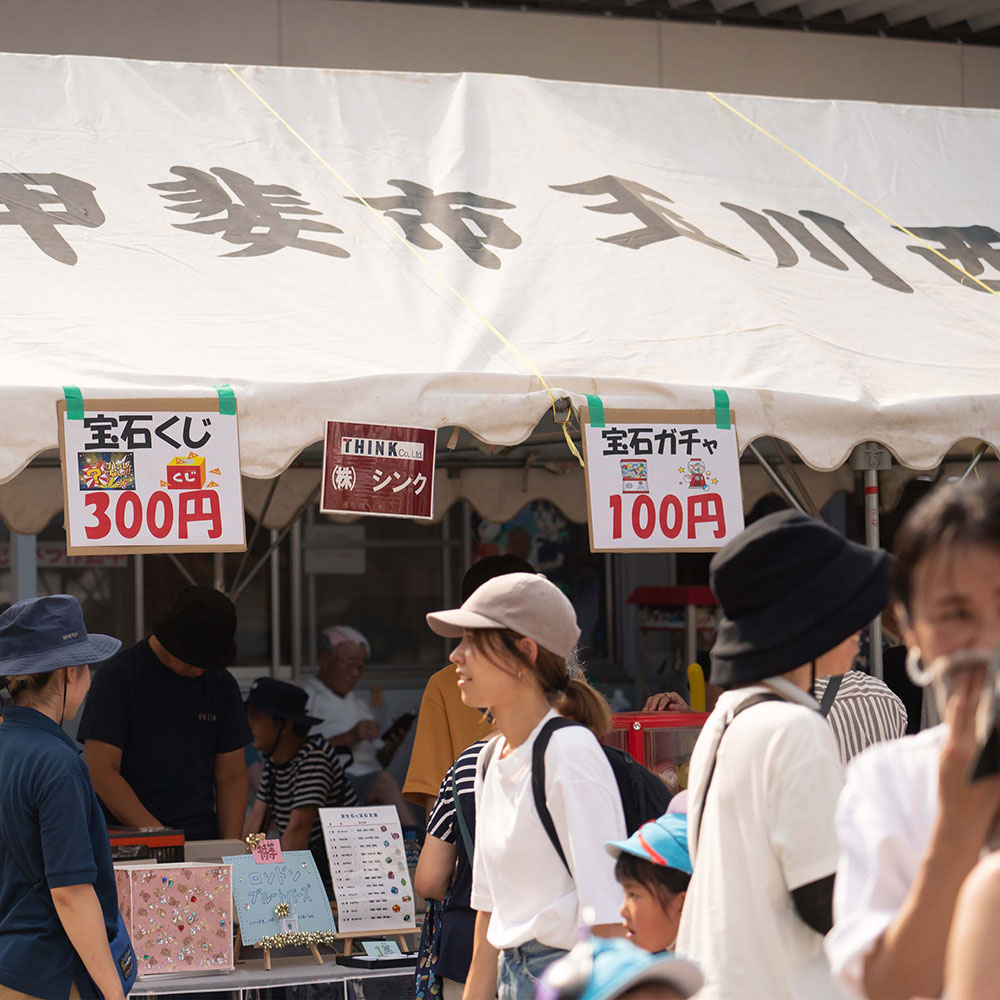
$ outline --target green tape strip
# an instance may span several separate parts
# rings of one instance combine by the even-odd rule
[[[67,419],[78,420],[84,419],[84,404],[82,392],[77,386],[63,386],[63,390],[66,404]]]
[[[719,389],[713,389],[715,404],[715,415],[716,427],[720,429],[731,430],[730,407],[730,402],[728,394],[725,390]]]
[[[588,394],[586,397],[588,403],[590,424],[592,427],[599,428],[605,427],[605,415],[603,402],[598,395],[592,395]]]
[[[215,386],[219,399],[219,413],[225,415],[236,415],[236,399],[234,391],[228,383],[220,386]]]

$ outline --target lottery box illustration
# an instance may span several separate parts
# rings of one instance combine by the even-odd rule
[[[190,973],[225,972],[234,970],[232,911],[232,866],[225,864],[187,863],[183,865],[158,865],[124,864],[114,866],[119,905],[136,953],[139,977]]]
[[[206,458],[193,453],[188,456],[171,458],[167,465],[166,474],[166,484],[168,489],[200,489],[204,487],[207,481],[206,472]]]

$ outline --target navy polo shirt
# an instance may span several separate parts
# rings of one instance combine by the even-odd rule
[[[118,907],[114,873],[105,819],[78,748],[54,721],[32,708],[9,706],[4,708],[0,734],[0,985],[38,997],[67,997],[74,979],[83,998],[96,996],[83,966],[59,921],[49,889],[91,883],[100,902],[109,941],[117,929]]]

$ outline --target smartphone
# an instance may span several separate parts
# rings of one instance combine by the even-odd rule
[[[416,719],[416,712],[410,711],[399,717],[382,733],[381,740],[387,740],[392,733],[399,732],[401,737],[406,735]]]

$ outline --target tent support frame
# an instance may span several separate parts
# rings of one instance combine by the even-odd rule
[[[985,443],[981,443],[974,454],[967,469],[960,478],[959,483],[963,482],[973,473],[980,462],[985,455],[989,446]]]
[[[754,443],[750,443],[747,448],[762,467],[770,480],[774,483],[784,499],[795,509],[804,514],[808,513],[777,472],[761,453]]]

